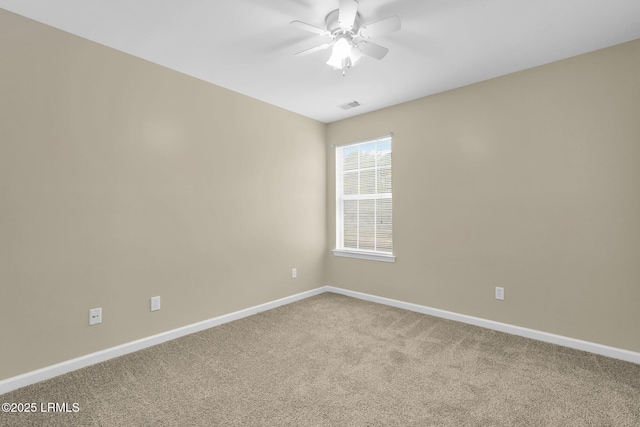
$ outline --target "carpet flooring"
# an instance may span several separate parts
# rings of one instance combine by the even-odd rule
[[[326,293],[127,355],[1,395],[0,402],[35,402],[40,409],[35,413],[0,413],[0,426],[425,426],[640,426],[640,365],[617,360],[335,294]],[[42,412],[39,405],[50,402],[68,403],[69,412]]]

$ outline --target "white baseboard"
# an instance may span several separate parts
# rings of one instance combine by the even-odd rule
[[[217,317],[144,338],[83,356],[13,377],[0,381],[0,395],[42,381],[88,366],[130,353],[203,330],[239,319],[326,292],[326,286],[290,296]]]
[[[310,297],[327,292],[331,292],[364,300],[482,327],[511,334],[585,351],[634,363],[640,364],[640,353],[630,351],[516,326],[401,301],[331,286],[323,286],[318,288],[203,321],[103,350],[10,378],[0,381],[0,395],[5,393],[79,369],[203,330]]]
[[[327,291],[368,301],[378,303],[438,317],[456,321],[523,337],[585,351],[633,363],[640,364],[640,353],[567,337],[517,326],[470,316],[406,302],[330,286],[324,286]]]

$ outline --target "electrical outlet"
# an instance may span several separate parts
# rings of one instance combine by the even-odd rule
[[[291,277],[295,279],[297,276],[297,268],[292,268],[292,272],[291,275],[292,275]]]
[[[91,309],[89,311],[89,326],[94,325],[102,323],[102,311],[101,307],[97,308]]]
[[[160,302],[160,296],[156,296],[151,298],[151,311],[155,311],[160,310],[161,307]]]
[[[496,287],[495,290],[495,298],[498,300],[504,300],[504,288],[502,287]]]

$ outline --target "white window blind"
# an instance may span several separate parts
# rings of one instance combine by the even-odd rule
[[[392,141],[390,136],[374,140],[336,148],[336,225],[336,250],[391,255],[393,247],[392,242]]]

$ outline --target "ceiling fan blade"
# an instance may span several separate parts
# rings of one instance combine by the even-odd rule
[[[367,38],[374,37],[397,31],[401,29],[401,22],[399,16],[394,16],[372,23],[366,25],[360,28],[358,35],[362,38]]]
[[[294,56],[305,56],[331,47],[334,43],[327,43],[321,45],[304,50],[295,54]]]
[[[379,60],[385,57],[389,50],[389,49],[379,45],[364,41],[362,41],[357,44],[357,48],[363,53],[368,56],[372,57]]]
[[[358,8],[358,4],[356,0],[340,0],[339,12],[338,17],[338,24],[343,30],[350,31],[353,27],[355,23]]]
[[[331,36],[331,33],[325,29],[320,28],[303,22],[301,21],[296,20],[289,23],[292,25],[302,30],[306,31],[323,36]]]

